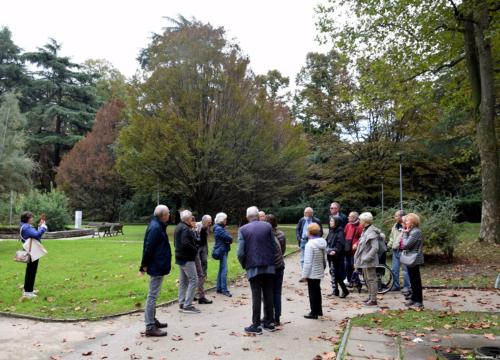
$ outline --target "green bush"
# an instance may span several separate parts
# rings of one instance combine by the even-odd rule
[[[449,261],[452,261],[454,250],[458,242],[458,237],[461,227],[456,221],[458,213],[455,199],[448,198],[446,199],[440,199],[429,201],[413,202],[405,203],[404,208],[406,213],[412,212],[418,214],[421,219],[420,229],[422,230],[424,237],[424,251],[428,253],[433,252],[437,250],[446,255]],[[394,222],[393,217],[398,208],[384,209],[384,216],[378,216],[375,220],[375,225],[383,230],[388,235]]]
[[[20,204],[17,210],[19,214],[25,211],[31,211],[34,215],[36,225],[44,213],[49,231],[55,231],[64,230],[66,225],[71,222],[71,217],[68,208],[68,199],[64,193],[53,189],[51,192],[41,192],[37,190],[33,190],[28,194],[22,197]]]

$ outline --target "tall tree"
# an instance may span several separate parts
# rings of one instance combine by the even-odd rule
[[[32,145],[30,150],[40,164],[40,170],[37,176],[38,185],[48,189],[55,178],[56,168],[59,164],[63,155],[91,129],[93,120],[98,107],[94,84],[95,76],[82,71],[82,65],[71,62],[69,58],[58,55],[62,46],[52,39],[49,43],[35,52],[25,53],[24,57],[31,63],[37,66],[27,90],[27,95],[30,106],[28,116]]]
[[[100,103],[106,103],[106,102],[118,99],[126,101],[128,94],[128,86],[126,77],[108,61],[103,59],[89,59],[84,62],[82,70],[91,77],[97,76],[97,80],[95,82],[96,94]]]
[[[26,120],[24,116],[20,113],[18,100],[13,93],[4,93],[0,98],[0,194],[10,191],[24,191],[28,189],[31,183],[30,175],[34,167],[34,163],[26,153],[27,137],[25,132]]]
[[[498,3],[493,0],[467,0],[457,3],[453,0],[401,0],[390,2],[379,0],[362,0],[354,2],[343,0],[330,0],[327,5],[319,6],[320,19],[319,28],[340,49],[355,56],[378,58],[383,57],[393,66],[399,69],[404,76],[393,80],[401,83],[413,79],[421,79],[434,80],[443,73],[453,75],[452,69],[466,61],[466,69],[469,79],[469,85],[462,84],[470,95],[468,106],[471,120],[475,122],[475,138],[479,151],[481,163],[482,195],[482,218],[479,238],[491,242],[500,242],[500,171],[498,148],[494,64],[498,61],[499,51],[493,51],[491,47],[500,45],[498,22]],[[357,17],[356,21],[342,21],[342,17],[352,19]],[[464,92],[457,92],[457,96],[461,96]]]
[[[102,107],[98,112],[91,132],[74,146],[63,158],[57,172],[56,180],[60,188],[68,195],[71,207],[83,210],[87,218],[111,221],[118,219],[120,201],[124,191],[124,181],[114,168],[115,162],[113,147],[118,136],[119,130],[123,123],[123,114],[124,104],[118,100],[113,100]]]
[[[21,49],[13,42],[11,33],[9,29],[3,26],[0,30],[0,95],[8,91],[19,91],[26,82],[28,80],[21,54]]]
[[[180,17],[160,35],[154,35],[151,44],[143,50],[139,59],[146,75],[139,85],[134,102],[129,108],[134,109],[129,125],[122,129],[119,140],[117,165],[121,173],[133,186],[150,191],[158,189],[183,199],[186,205],[200,213],[225,210],[234,215],[241,215],[241,210],[250,204],[265,205],[283,197],[302,182],[304,149],[300,128],[293,126],[290,117],[285,115],[270,103],[257,84],[248,67],[249,60],[242,55],[239,48],[226,40],[224,30]]]

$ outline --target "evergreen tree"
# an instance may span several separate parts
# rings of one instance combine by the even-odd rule
[[[0,95],[8,91],[14,90],[18,90],[25,84],[28,79],[25,70],[20,48],[14,44],[11,37],[11,33],[9,29],[3,26],[0,30]]]

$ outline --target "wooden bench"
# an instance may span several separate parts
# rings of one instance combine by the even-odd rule
[[[119,234],[124,235],[123,230],[123,224],[117,223],[113,224],[112,223],[111,229],[110,231],[112,235],[117,236]]]

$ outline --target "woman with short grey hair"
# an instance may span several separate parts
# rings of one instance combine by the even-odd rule
[[[368,288],[369,296],[363,303],[367,306],[377,306],[377,283],[376,266],[378,265],[379,261],[378,257],[380,230],[373,225],[373,214],[366,212],[359,215],[360,223],[363,229],[354,259],[354,267],[363,269],[363,276]]]
[[[232,237],[226,229],[227,221],[227,214],[221,212],[216,215],[214,222],[215,222],[214,230],[215,244],[212,252],[212,256],[214,259],[219,260],[219,269],[217,279],[217,293],[230,297],[232,296],[227,286],[227,271],[228,273],[227,260],[228,254],[230,250],[230,245],[233,241]]]

